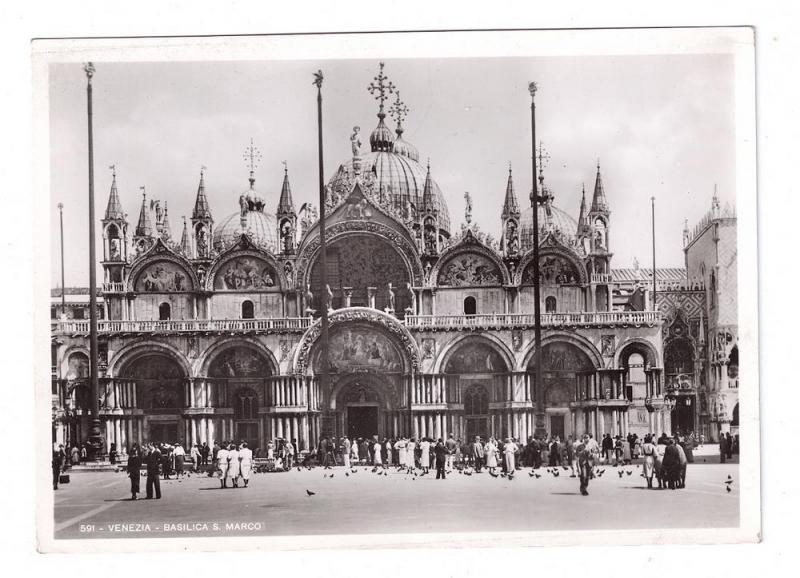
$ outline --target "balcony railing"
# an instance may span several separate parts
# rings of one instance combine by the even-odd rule
[[[591,273],[591,282],[598,284],[608,284],[612,283],[612,274],[595,273]]]
[[[428,315],[406,316],[405,322],[407,326],[417,328],[446,329],[491,328],[533,326],[535,322],[533,313],[524,314],[487,314],[465,315]],[[623,312],[588,312],[566,313],[546,313],[541,315],[541,322],[543,326],[595,326],[628,325],[636,326],[643,325],[653,326],[661,321],[661,313],[656,311],[625,311]]]
[[[102,291],[105,293],[120,293],[125,292],[124,283],[120,282],[104,282],[102,286]]]
[[[228,320],[224,319],[212,320],[173,320],[163,321],[157,320],[135,321],[116,320],[112,321],[106,320],[98,321],[98,331],[102,333],[162,333],[243,331],[302,331],[309,327],[311,320],[305,317],[298,318],[273,318]],[[84,320],[52,321],[51,331],[55,333],[77,334],[89,332],[89,321]]]

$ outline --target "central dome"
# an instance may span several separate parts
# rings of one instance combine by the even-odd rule
[[[213,235],[213,247],[219,253],[234,245],[239,241],[242,234],[247,234],[252,242],[257,246],[265,249],[274,254],[277,254],[278,245],[276,216],[264,211],[264,202],[255,191],[253,187],[255,181],[251,172],[250,183],[250,188],[241,195],[239,200],[240,210],[224,218],[215,229]]]
[[[402,155],[392,151],[377,151],[362,153],[360,157],[360,169],[362,173],[371,172],[375,178],[374,186],[384,204],[402,212],[408,199],[419,211],[423,206],[423,194],[427,171],[412,156]],[[432,179],[433,202],[438,212],[439,229],[449,234],[451,230],[449,213],[439,186]],[[330,190],[339,191],[348,186],[352,177],[355,173],[353,159],[351,158],[340,166],[337,172],[329,182]]]

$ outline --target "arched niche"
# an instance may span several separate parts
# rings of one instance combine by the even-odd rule
[[[182,265],[172,260],[159,259],[143,267],[136,275],[133,287],[135,292],[146,293],[187,292],[193,291],[193,285],[192,274]]]
[[[591,375],[597,370],[588,354],[573,343],[562,341],[553,341],[542,346],[541,367],[540,373],[543,387],[546,407],[551,408],[563,408],[568,406],[570,402],[578,398],[579,392],[587,392]],[[535,356],[529,359],[527,368],[529,372],[533,372],[535,368]]]
[[[452,350],[443,364],[443,372],[448,374],[505,373],[510,371],[509,365],[499,351],[490,343],[481,339],[465,340],[465,342]]]
[[[504,282],[501,266],[493,259],[486,255],[472,251],[468,252],[464,251],[449,258],[438,268],[438,274],[436,278],[436,284],[442,287],[497,286]]]
[[[542,285],[571,285],[584,283],[585,278],[585,274],[582,267],[572,259],[563,254],[555,252],[551,252],[540,255],[539,264],[539,269],[540,281]],[[522,272],[521,285],[534,285],[534,279],[533,262],[531,259],[524,267]]]
[[[215,266],[213,282],[213,291],[235,291],[249,292],[260,291],[265,292],[280,291],[280,278],[274,266],[265,259],[254,254],[241,254],[231,256]]]
[[[159,352],[151,352],[136,357],[123,366],[119,374],[120,378],[134,380],[137,390],[137,406],[142,409],[155,410],[177,409],[186,406],[183,387],[186,375],[181,364],[167,354]]]

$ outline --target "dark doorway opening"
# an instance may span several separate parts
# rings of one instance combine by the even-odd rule
[[[149,428],[151,442],[158,443],[162,442],[172,444],[176,443],[178,441],[178,425],[174,422],[151,422]]]
[[[258,422],[236,422],[236,442],[247,442],[249,448],[254,451],[260,446],[259,441],[259,429]]]
[[[550,435],[554,437],[557,436],[562,440],[566,439],[565,438],[565,421],[563,415],[550,415]]]
[[[678,396],[674,410],[672,411],[671,418],[673,433],[687,433],[694,430],[694,396]]]
[[[361,438],[370,438],[374,435],[378,435],[378,406],[347,406],[347,431],[350,439]]]

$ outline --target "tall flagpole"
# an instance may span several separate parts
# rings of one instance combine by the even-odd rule
[[[652,256],[653,284],[652,288],[653,300],[652,298],[653,311],[657,311],[657,293],[656,270],[656,260],[655,237],[655,199],[654,195],[651,199],[651,214],[652,236]]]
[[[320,257],[319,256],[321,293],[320,297],[321,319],[321,333],[320,337],[321,355],[320,359],[321,367],[319,386],[322,393],[328,392],[329,376],[328,345],[328,310],[330,306],[327,288],[327,259],[326,236],[326,204],[324,179],[322,120],[322,99],[321,88],[323,80],[323,73],[319,69],[314,75],[314,84],[317,88],[318,151],[319,205]]]
[[[61,268],[61,317],[65,316],[66,311],[65,304],[65,285],[64,262],[64,246],[63,223],[63,203],[59,202],[58,205],[60,220],[60,246]]]
[[[84,67],[87,79],[88,154],[89,204],[88,210],[89,226],[89,256],[90,332],[90,372],[91,406],[92,416],[89,434],[89,444],[91,448],[92,459],[99,460],[102,449],[99,397],[98,362],[98,330],[96,284],[95,216],[94,188],[93,145],[92,106],[92,79],[95,69],[92,63],[88,62]]]
[[[533,267],[534,289],[534,365],[533,394],[532,398],[535,402],[535,422],[534,435],[538,437],[546,435],[544,424],[544,393],[541,384],[541,322],[540,299],[539,266],[539,238],[538,207],[540,199],[537,183],[536,159],[535,95],[538,89],[536,82],[529,82],[529,89],[531,100],[532,162],[532,191],[530,196],[533,218]]]

